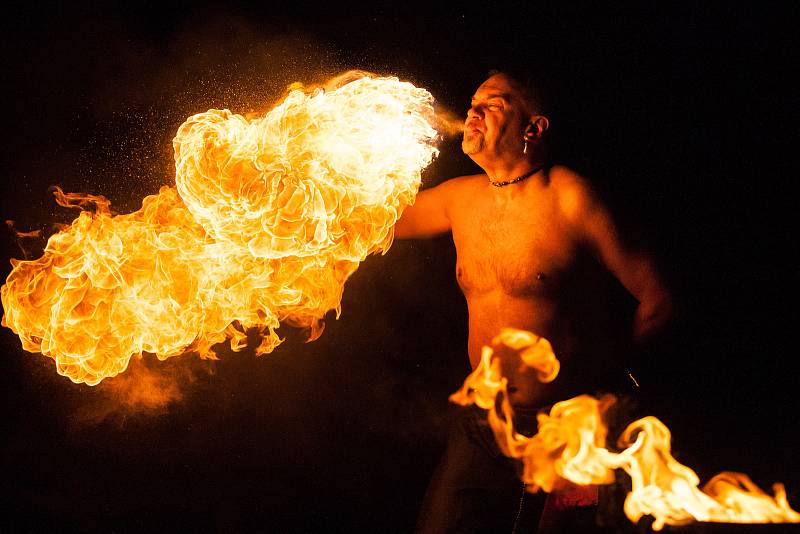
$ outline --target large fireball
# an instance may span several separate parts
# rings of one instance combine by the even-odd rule
[[[251,120],[226,110],[212,110],[189,117],[175,136],[176,188],[165,187],[156,195],[146,197],[139,212],[113,217],[104,197],[56,194],[62,205],[95,205],[95,212],[83,211],[71,226],[49,238],[43,257],[30,261],[12,260],[13,269],[2,289],[3,324],[19,335],[25,350],[52,357],[61,375],[92,385],[125,370],[132,355],[150,352],[163,359],[193,350],[206,357],[213,357],[212,345],[229,338],[234,351],[243,346],[247,329],[256,328],[263,337],[257,353],[271,352],[281,341],[274,330],[282,323],[308,329],[310,339],[320,335],[324,314],[339,309],[344,283],[368,254],[389,249],[393,226],[406,206],[413,202],[420,185],[421,172],[436,156],[433,99],[429,92],[393,78],[350,73],[312,91],[296,89],[264,116]]]

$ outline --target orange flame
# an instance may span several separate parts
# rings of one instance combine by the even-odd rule
[[[158,194],[146,197],[139,212],[112,217],[107,199],[98,196],[56,193],[59,203],[75,207],[95,205],[95,214],[84,210],[71,225],[49,238],[43,257],[32,261],[12,260],[13,269],[0,293],[5,312],[2,323],[19,335],[24,349],[54,358],[58,373],[91,386],[126,369],[132,354],[155,353],[161,360],[192,350],[213,359],[212,345],[228,339],[235,351],[245,346],[247,329],[258,329],[263,339],[256,353],[270,353],[281,341],[274,330],[282,323],[308,329],[310,340],[322,334],[324,313],[339,309],[344,283],[367,255],[390,248],[394,223],[419,190],[421,172],[437,154],[433,98],[427,91],[397,79],[355,73],[336,78],[326,87],[307,92],[294,88],[273,110],[252,121],[223,109],[191,116],[179,129],[173,142],[176,165],[176,188],[163,187]]]
[[[502,377],[500,363],[491,347],[483,347],[481,362],[465,381],[463,387],[451,396],[451,401],[462,405],[475,404],[488,411],[488,420],[501,449],[507,456],[522,460],[524,468],[522,478],[530,491],[542,490],[549,492],[564,486],[566,482],[579,485],[602,485],[614,483],[614,469],[622,469],[631,477],[632,489],[624,503],[625,515],[636,524],[643,515],[653,515],[653,530],[661,530],[665,524],[680,525],[696,521],[749,523],[800,522],[800,515],[789,506],[783,484],[774,484],[774,498],[760,490],[746,475],[725,471],[713,477],[700,491],[698,477],[692,469],[679,463],[671,454],[671,435],[666,426],[654,416],[646,417],[629,424],[619,439],[620,452],[612,452],[606,447],[607,427],[603,420],[605,413],[615,400],[611,395],[599,399],[583,395],[555,404],[549,413],[538,413],[538,433],[530,438],[514,431],[513,410],[508,400],[506,378]],[[503,344],[519,352],[524,362],[537,370],[540,382],[552,381],[558,373],[558,362],[547,340],[525,331],[505,329],[492,341],[493,345]],[[499,401],[500,413],[496,408]]]

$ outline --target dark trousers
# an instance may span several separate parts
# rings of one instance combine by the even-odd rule
[[[486,419],[485,411],[473,406],[462,408],[451,425],[445,453],[430,482],[417,525],[417,533],[422,534],[447,534],[451,533],[468,534],[504,532],[525,532],[533,532],[529,529],[519,530],[523,513],[527,517],[533,515],[538,516],[543,505],[543,497],[525,492],[516,463],[501,453]]]
[[[521,464],[504,456],[498,447],[486,417],[486,412],[474,406],[462,408],[451,425],[445,453],[429,485],[417,524],[417,534],[475,534],[480,533],[549,534],[559,533],[574,534],[605,531],[596,526],[597,505],[563,507],[560,496],[526,492],[520,477]]]

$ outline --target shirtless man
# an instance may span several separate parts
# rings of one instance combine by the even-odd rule
[[[540,408],[581,393],[614,389],[622,379],[628,379],[608,334],[608,308],[601,296],[602,267],[614,275],[638,302],[632,332],[635,340],[642,342],[661,327],[671,314],[670,298],[648,257],[623,245],[607,210],[583,177],[566,167],[549,164],[545,139],[549,123],[533,90],[506,73],[492,74],[475,92],[466,117],[462,149],[485,173],[455,178],[420,193],[398,222],[394,230],[397,238],[425,238],[451,231],[457,253],[456,277],[467,301],[469,318],[468,351],[473,368],[478,364],[482,346],[490,344],[503,326],[527,330],[550,340],[562,369],[556,380],[546,386],[537,381],[533,372],[512,356],[501,359],[509,385],[509,401],[520,411]],[[486,499],[498,494],[497,488],[467,505],[431,504],[431,490],[428,496],[421,531],[466,531],[470,526],[446,524],[439,520],[445,515],[455,522],[453,510],[482,505]],[[452,493],[453,487],[470,483],[450,480],[443,483]],[[454,468],[440,466],[437,478],[450,477],[440,471]]]

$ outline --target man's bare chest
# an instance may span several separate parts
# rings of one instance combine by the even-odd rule
[[[526,207],[514,206],[503,210],[488,203],[475,203],[468,209],[460,210],[459,216],[453,219],[453,236],[457,251],[457,275],[459,283],[465,293],[498,290],[514,296],[532,296],[557,286],[563,273],[570,268],[575,256],[575,239],[569,226],[556,208],[550,204],[543,203]]]

